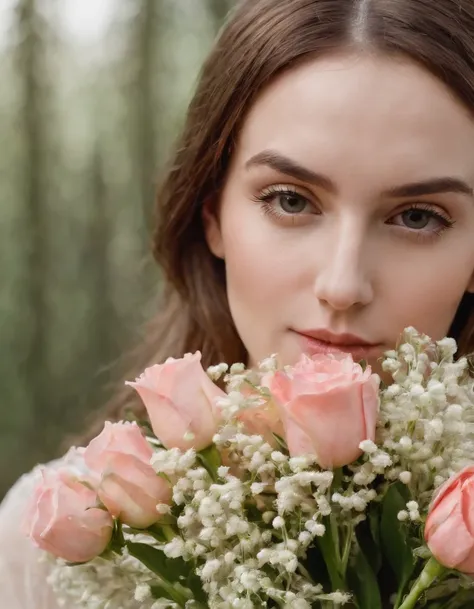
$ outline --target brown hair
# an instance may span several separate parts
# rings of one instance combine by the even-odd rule
[[[222,361],[230,362],[246,360],[246,352],[233,324],[226,296],[224,263],[212,255],[206,244],[201,214],[203,204],[219,197],[239,128],[253,100],[276,75],[300,62],[342,49],[353,48],[408,56],[442,80],[470,110],[474,110],[474,3],[470,0],[242,0],[230,16],[203,68],[171,166],[157,199],[156,212],[157,223],[154,235],[154,256],[164,271],[163,309],[146,332],[147,338],[139,354],[132,354],[137,374],[150,362],[158,362],[169,356],[181,357],[185,352],[201,350],[205,366]],[[474,303],[471,295],[465,295],[452,329],[463,353],[474,351]],[[132,391],[112,402],[110,416],[119,415],[122,405],[134,399]]]

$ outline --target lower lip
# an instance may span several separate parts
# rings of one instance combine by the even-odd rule
[[[335,355],[348,354],[352,354],[354,360],[358,361],[363,360],[373,359],[381,355],[381,346],[350,345],[336,345],[303,335],[299,334],[303,347],[303,351],[309,355],[327,355],[331,354]]]

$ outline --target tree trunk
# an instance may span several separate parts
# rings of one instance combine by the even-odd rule
[[[138,165],[138,179],[140,187],[141,210],[143,226],[142,234],[145,256],[149,255],[150,247],[150,228],[155,190],[156,157],[155,140],[155,114],[154,93],[155,71],[154,52],[156,40],[158,33],[156,9],[157,0],[140,0],[141,9],[138,14],[135,33],[136,39],[137,67],[135,87],[131,94],[135,97],[136,136],[136,158]]]
[[[45,125],[42,120],[43,96],[41,77],[43,73],[43,41],[41,35],[41,24],[35,0],[21,0],[18,9],[18,22],[19,38],[18,59],[22,90],[22,104],[20,110],[20,120],[23,139],[23,188],[24,214],[22,239],[25,256],[24,293],[25,327],[28,331],[24,356],[21,368],[22,376],[30,397],[31,417],[30,431],[35,440],[34,445],[29,444],[29,450],[39,449],[41,424],[45,417],[47,409],[47,369],[48,323],[47,284],[49,275],[48,268],[48,237],[49,225],[46,206],[44,164],[45,146]]]

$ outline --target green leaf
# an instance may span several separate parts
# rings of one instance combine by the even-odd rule
[[[199,578],[194,572],[194,565],[185,561],[181,558],[170,558],[165,555],[164,552],[147,544],[132,542],[127,542],[127,547],[130,553],[163,580],[164,587],[170,592],[169,586],[171,585],[176,593],[181,597],[185,594],[173,585],[178,583],[180,588],[182,583],[188,586],[195,598],[204,602],[207,601],[207,597],[202,588],[202,584]]]
[[[130,553],[139,560],[153,572],[171,582],[177,581],[180,576],[186,577],[191,569],[190,565],[180,558],[170,558],[166,556],[164,552],[147,544],[127,541],[126,545]]]
[[[114,519],[114,527],[112,537],[110,543],[109,541],[108,549],[121,555],[122,550],[125,545],[125,540],[123,534],[122,525],[118,519]]]
[[[176,600],[176,594],[172,585],[159,585],[155,584],[150,586],[153,598],[158,600],[159,599],[163,599],[165,598],[173,601],[178,602],[179,605],[183,606],[183,602],[186,602],[187,599],[183,599],[178,595],[179,600]]]
[[[277,434],[273,432],[272,433],[272,434],[278,445],[280,449],[281,449],[285,452],[288,452],[288,449],[286,441],[280,436]]]
[[[197,455],[198,458],[204,466],[209,473],[212,479],[215,481],[217,480],[217,472],[218,468],[222,465],[221,455],[215,444],[211,444],[210,446],[198,452]]]
[[[378,574],[382,566],[383,559],[380,544],[380,528],[379,517],[375,510],[371,510],[366,521],[364,521],[357,526],[356,531],[356,538],[361,550],[369,563],[372,570],[376,574]]]
[[[326,517],[323,521],[325,528],[325,534],[321,537],[317,537],[316,541],[324,560],[331,582],[332,590],[341,590],[345,589],[345,583],[340,571],[341,566],[337,555],[336,542],[333,537],[331,529],[331,523],[329,517]]]
[[[402,510],[406,509],[406,500],[403,495],[403,491],[399,487],[403,485],[397,483],[390,486],[383,500],[382,506],[381,527],[380,532],[383,552],[387,559],[397,579],[399,590],[401,590],[405,587],[413,573],[415,566],[415,561],[411,544],[408,533],[408,527],[398,520],[398,513]]]
[[[376,576],[366,556],[359,545],[356,542],[355,551],[351,558],[350,564],[347,573],[348,582],[357,602],[358,609],[383,609],[382,600]]]
[[[184,583],[192,592],[195,600],[200,602],[206,607],[208,607],[208,597],[206,593],[203,589],[201,580],[194,571],[190,571]]]
[[[313,543],[307,550],[305,558],[300,561],[304,569],[308,571],[312,579],[322,585],[324,589],[329,589],[331,584],[326,564],[321,551],[319,547]]]
[[[380,519],[380,509],[378,505],[372,504],[369,510],[368,521],[372,538],[375,544],[380,548],[381,542]]]

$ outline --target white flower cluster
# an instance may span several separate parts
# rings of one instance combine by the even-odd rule
[[[324,534],[325,529],[321,519],[330,512],[328,494],[333,478],[332,472],[315,471],[313,458],[291,458],[264,441],[261,436],[251,436],[237,432],[230,422],[228,428],[235,434],[230,439],[225,426],[214,439],[219,450],[233,457],[229,464],[219,467],[215,481],[194,455],[195,463],[183,470],[181,461],[186,455],[165,451],[154,458],[154,467],[157,472],[167,474],[174,483],[173,500],[182,510],[177,522],[180,534],[161,547],[168,557],[181,557],[193,563],[209,599],[209,606],[214,609],[266,607],[272,599],[280,606],[307,609],[318,599],[341,604],[349,600],[349,595],[341,593],[323,594],[322,586],[313,583],[301,567],[308,547],[316,537]],[[245,475],[237,477],[232,474],[233,460],[238,462],[240,472]]]
[[[455,361],[456,343],[451,339],[444,339],[436,344],[435,348],[428,337],[420,335],[413,329],[407,329],[398,350],[388,353],[383,365],[384,370],[392,374],[395,381],[382,392],[377,445],[363,446],[367,460],[377,473],[383,473],[388,480],[399,480],[408,486],[418,501],[420,510],[425,510],[432,498],[433,490],[462,468],[471,463],[474,452],[474,378],[470,375],[466,357]],[[409,513],[414,511],[408,509],[407,516],[414,520]]]
[[[366,518],[370,504],[382,499],[389,485],[397,481],[407,486],[416,501],[409,501],[397,517],[402,522],[418,524],[423,518],[435,488],[472,461],[474,450],[474,378],[469,375],[467,359],[454,360],[456,344],[448,338],[434,345],[428,338],[408,328],[397,350],[387,354],[382,368],[393,376],[394,383],[382,391],[377,438],[361,442],[362,458],[343,470],[333,472],[320,470],[314,457],[290,457],[283,443],[244,433],[236,417],[242,410],[265,403],[267,390],[259,385],[264,376],[277,370],[277,362],[274,356],[264,361],[259,371],[248,371],[241,365],[219,365],[208,370],[209,377],[217,379],[225,375],[229,393],[218,401],[225,422],[213,439],[223,464],[215,470],[202,454],[157,448],[151,462],[155,470],[173,484],[173,507],[162,512],[175,519],[176,526],[168,528],[167,542],[152,542],[170,558],[183,558],[200,578],[211,609],[251,609],[276,605],[283,608],[308,609],[319,601],[326,606],[341,606],[351,601],[350,595],[344,592],[324,593],[323,586],[312,578],[306,568],[309,548],[325,535],[328,526],[338,528],[339,552],[348,560],[352,549],[356,546],[354,528]],[[98,559],[81,567],[55,569],[50,579],[55,588],[68,602],[93,609],[154,609],[175,608],[174,602],[152,599],[150,585],[157,577],[126,553],[112,561]],[[185,609],[192,609],[194,601],[188,601]]]
[[[158,601],[152,598],[150,588],[150,583],[156,583],[156,578],[140,561],[129,555],[125,549],[123,556],[115,555],[109,559],[99,557],[85,564],[72,567],[67,566],[63,560],[50,558],[52,565],[48,581],[55,593],[59,607],[69,608],[70,606],[85,607],[93,609],[176,609],[177,605],[168,601]]]

